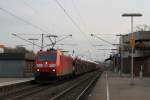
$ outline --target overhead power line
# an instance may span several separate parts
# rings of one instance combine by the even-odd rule
[[[63,11],[70,20],[74,25],[83,35],[87,37],[88,40],[87,41],[94,47],[92,43],[90,41],[86,35],[84,31],[82,31],[82,29],[80,27],[69,14],[66,10],[60,3],[58,0],[54,0],[57,4]]]
[[[36,8],[32,6],[29,2],[26,1],[28,0],[22,0],[22,3],[33,11],[38,17],[42,16]],[[53,26],[57,28],[58,31],[58,28],[61,33],[64,31],[63,29],[59,27],[49,19],[47,19],[47,22],[52,25],[50,26],[53,27]],[[43,28],[48,29],[50,27],[45,27]],[[52,30],[51,29],[51,31],[52,31]]]
[[[36,8],[35,10],[33,7],[26,1],[28,0],[21,0],[23,3],[25,5],[34,11],[35,14],[37,14]]]
[[[73,6],[76,11],[76,12],[80,19],[78,19],[82,22],[82,26],[83,25],[86,30],[87,28],[87,27],[84,20],[83,19],[83,18],[80,13],[78,8],[77,5],[76,5],[74,0],[72,0]]]
[[[41,46],[34,43],[26,39],[25,39],[22,37],[16,34],[12,33],[12,35],[17,37],[23,40],[36,46],[41,48]]]
[[[111,45],[114,45],[112,43],[98,36],[94,34],[91,34],[91,36],[93,36],[107,43]]]
[[[69,14],[65,9],[58,1],[59,0],[54,0],[58,5],[64,12],[67,16],[69,18],[79,31],[83,33],[83,32],[79,26],[78,25]]]
[[[41,31],[42,32],[48,33],[48,32],[36,25],[18,16],[7,10],[1,7],[0,10],[4,12],[17,19],[35,28]]]

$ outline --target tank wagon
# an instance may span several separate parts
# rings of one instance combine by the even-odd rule
[[[95,62],[90,61],[81,59],[79,58],[72,58],[74,57],[64,55],[61,51],[57,50],[50,50],[48,51],[40,51],[36,54],[35,59],[34,74],[35,80],[40,81],[49,81],[59,79],[63,79],[65,77],[75,76],[83,74],[88,72],[93,71],[101,67],[98,66],[100,65]]]

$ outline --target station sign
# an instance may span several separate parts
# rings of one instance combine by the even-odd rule
[[[130,40],[130,44],[131,48],[135,48],[135,38],[131,38]]]

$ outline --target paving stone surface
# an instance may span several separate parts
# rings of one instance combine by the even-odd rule
[[[138,78],[139,77],[134,78],[134,85],[132,85],[130,84],[131,80],[130,81],[129,75],[124,75],[123,77],[119,77],[119,75],[109,72],[108,73],[108,78],[109,94],[110,100],[150,100],[150,78],[142,78],[144,79]],[[92,91],[88,98],[88,100],[107,100],[107,96],[106,81],[106,72],[104,72],[101,77],[98,81],[96,85]]]

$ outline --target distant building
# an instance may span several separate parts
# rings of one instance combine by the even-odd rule
[[[28,51],[23,48],[4,48],[4,53],[0,53],[0,77],[32,77],[33,75],[34,58],[34,54],[33,53]]]
[[[134,58],[134,74],[137,76],[139,76],[139,73],[142,69],[144,76],[150,76],[150,66],[149,68],[150,62],[150,31],[140,31],[132,33],[134,34],[135,41]],[[132,34],[130,33],[126,35],[120,37],[120,43],[119,52],[121,56],[122,58],[123,56],[123,72],[128,73],[130,73],[131,65],[131,49],[130,42],[131,36]],[[123,52],[120,51],[123,50]]]
[[[14,48],[8,47],[4,47],[4,53],[32,53],[34,52],[27,50],[25,47],[17,46]]]
[[[0,53],[3,53],[4,51],[4,45],[0,44]]]

